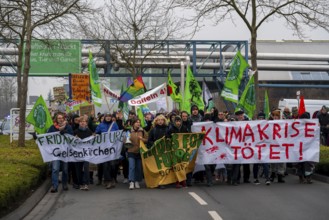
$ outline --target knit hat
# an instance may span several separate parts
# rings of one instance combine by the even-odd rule
[[[173,120],[178,121],[182,121],[181,117],[179,116],[175,116],[175,119]]]
[[[238,108],[236,112],[235,110],[235,115],[239,115],[244,114],[244,110],[240,108],[239,110]]]

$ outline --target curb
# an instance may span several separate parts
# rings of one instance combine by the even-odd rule
[[[47,178],[42,185],[38,187],[34,193],[28,198],[17,208],[12,212],[0,219],[3,220],[15,220],[22,219],[37,205],[49,190],[49,189],[51,186],[51,182],[50,178]]]

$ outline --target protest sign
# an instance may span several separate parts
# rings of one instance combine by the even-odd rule
[[[62,135],[58,132],[48,133],[42,135],[38,135],[37,140],[36,140],[44,162],[49,162],[55,160],[59,160],[67,162],[78,162],[87,161],[92,163],[97,164],[112,160],[119,159],[123,143],[123,135],[122,130],[118,131],[114,131],[109,133],[104,133],[94,136],[83,139],[67,134]]]
[[[91,101],[91,95],[90,88],[89,75],[87,74],[70,74],[70,81],[72,100],[79,101]]]
[[[182,181],[186,179],[186,173],[192,172],[194,167],[187,171],[190,162],[192,162],[196,155],[197,149],[201,143],[203,137],[203,133],[187,133],[185,134],[181,133],[179,134],[173,134],[172,137],[167,139],[164,137],[156,141],[153,146],[149,150],[145,146],[141,141],[141,150],[143,166],[143,170],[147,187],[152,188],[158,187],[159,185],[163,185],[173,183],[177,181]]]
[[[196,163],[201,164],[212,164],[225,163],[229,164],[250,163],[277,163],[310,161],[319,162],[319,148],[320,144],[319,139],[320,130],[318,120],[314,119],[304,119],[302,120],[272,120],[268,121],[264,120],[254,121],[224,122],[217,123],[209,122],[193,123],[192,132],[205,132],[205,136],[199,148]]]
[[[167,90],[166,83],[164,83],[159,86],[149,91],[145,92],[145,93],[134,98],[129,100],[128,103],[129,105],[133,106],[137,106],[150,103],[155,102],[160,99],[167,96]]]

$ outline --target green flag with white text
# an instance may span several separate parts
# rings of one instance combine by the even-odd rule
[[[226,80],[221,95],[224,99],[235,103],[238,103],[239,85],[240,87],[241,80],[243,76],[243,73],[245,70],[249,65],[241,54],[239,50],[235,56],[232,63],[230,70],[226,78]]]
[[[38,134],[42,134],[46,133],[49,128],[49,127],[53,125],[53,122],[51,116],[44,100],[42,96],[40,95],[33,107],[31,111],[28,115],[26,119],[27,122],[33,125],[35,130]]]
[[[190,109],[192,105],[197,105],[200,110],[203,110],[204,108],[204,104],[202,96],[202,90],[198,82],[194,77],[189,65],[187,67],[187,72],[186,77],[184,94],[183,103],[180,110],[184,110],[190,113],[191,109]]]
[[[256,109],[256,103],[255,90],[254,79],[254,75],[252,75],[244,91],[241,96],[241,97],[237,106],[237,109],[241,108],[244,109],[246,115],[251,119],[253,118],[254,112]]]
[[[99,76],[97,70],[96,65],[91,52],[89,52],[89,62],[88,66],[90,75],[90,81],[92,100],[93,102],[96,106],[101,107],[102,105],[102,99],[100,87],[100,83]]]

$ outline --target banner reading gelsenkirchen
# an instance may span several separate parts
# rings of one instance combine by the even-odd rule
[[[109,133],[104,133],[83,139],[67,134],[60,134],[59,132],[47,133],[42,135],[38,135],[36,140],[44,162],[48,162],[56,160],[59,160],[67,162],[72,162],[87,161],[96,164],[102,163],[107,161],[119,159],[123,143],[124,134],[122,130],[118,131],[114,131]]]

